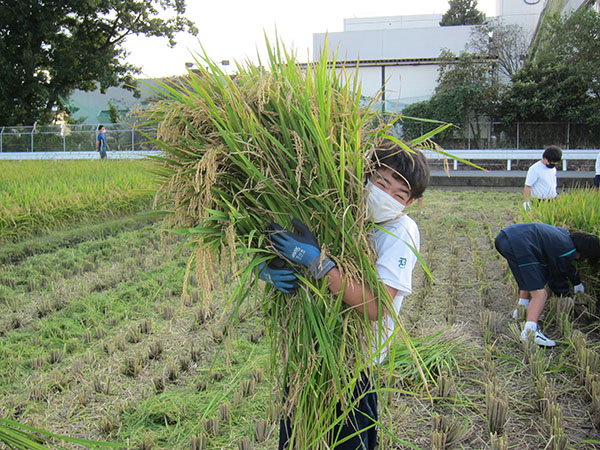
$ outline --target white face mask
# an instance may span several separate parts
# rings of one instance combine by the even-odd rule
[[[366,188],[367,190],[367,218],[377,223],[385,222],[396,218],[402,215],[405,205],[404,205],[380,188],[368,181],[367,182]]]

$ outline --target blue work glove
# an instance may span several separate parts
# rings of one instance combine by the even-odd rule
[[[316,279],[319,279],[326,275],[336,264],[328,257],[321,258],[321,252],[318,244],[314,236],[307,226],[299,220],[295,218],[291,221],[294,229],[297,233],[290,232],[275,222],[271,223],[269,226],[270,239],[280,255],[291,261],[305,266]]]
[[[290,267],[282,258],[277,257],[268,262],[265,261],[261,262],[258,267],[259,278],[270,284],[280,291],[287,294],[291,294],[295,292],[297,288],[297,277],[292,267]]]

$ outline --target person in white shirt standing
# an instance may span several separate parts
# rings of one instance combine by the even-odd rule
[[[595,172],[594,185],[596,189],[600,188],[600,152],[599,152],[596,159],[595,168]]]
[[[546,148],[544,152],[541,160],[533,164],[528,170],[525,182],[524,193],[524,209],[528,210],[531,206],[530,201],[531,197],[538,199],[551,199],[557,197],[557,172],[556,167],[560,162],[562,158],[562,152],[560,148],[554,145]]]

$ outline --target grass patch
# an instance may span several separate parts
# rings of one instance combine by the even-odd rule
[[[270,348],[261,309],[243,309],[235,326],[222,321],[220,313],[236,282],[204,292],[192,281],[188,301],[180,300],[188,254],[175,240],[160,245],[160,228],[132,223],[130,228],[76,241],[69,245],[2,265],[0,272],[2,280],[15,279],[14,286],[4,285],[5,301],[0,300],[0,415],[60,434],[129,445],[133,449],[166,449],[209,448],[266,450],[276,448],[280,402],[276,395],[269,370]],[[393,382],[380,397],[380,448],[432,448],[432,439],[455,440],[449,448],[490,448],[492,440],[488,426],[486,386],[490,380],[497,380],[498,392],[509,396],[504,432],[510,448],[544,448],[549,443],[523,346],[510,327],[517,324],[509,317],[516,302],[515,288],[491,246],[489,237],[517,219],[521,203],[520,194],[426,191],[423,208],[411,204],[406,211],[420,223],[423,254],[427,256],[434,279],[422,297],[425,276],[422,269],[415,269],[414,293],[405,299],[402,313],[410,335],[432,375],[433,404],[429,402],[413,365],[397,368]],[[569,340],[558,341],[558,346],[540,353],[544,376],[553,387],[553,402],[562,409],[563,430],[573,448],[588,450],[598,447],[599,439],[589,394],[582,383],[578,354]],[[480,276],[490,288],[485,307],[495,313],[495,330],[487,339],[483,336],[480,315]],[[598,353],[597,318],[583,324],[574,317],[572,327],[585,333],[587,349]],[[446,321],[449,279],[454,273],[456,294],[453,326]],[[550,337],[559,336],[557,321],[549,311],[543,327]],[[147,357],[151,346],[159,341],[162,349],[158,360]],[[453,230],[452,239],[439,238],[440,224]],[[88,260],[95,268],[78,273],[77,267]],[[38,308],[46,300],[51,309],[39,318]],[[137,329],[139,341],[130,343],[127,335]],[[205,314],[204,297],[209,299],[211,314]],[[406,445],[389,437],[400,436]],[[476,263],[486,269],[477,273]],[[66,448],[82,448],[71,443]]]
[[[155,221],[154,216],[138,214],[132,216],[120,217],[113,220],[87,223],[82,223],[73,228],[19,241],[14,243],[6,243],[0,246],[0,265],[13,264],[35,255],[54,252],[66,247],[72,247],[80,243],[95,240],[101,240],[125,231],[138,229]]]
[[[148,162],[144,161],[0,161],[0,241],[15,241],[91,219],[106,219],[112,217],[146,210],[151,206],[154,177],[150,172]]]

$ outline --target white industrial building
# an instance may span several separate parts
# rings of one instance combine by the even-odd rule
[[[464,50],[474,26],[439,26],[442,14],[362,18],[344,19],[344,32],[313,34],[313,59],[318,58],[326,38],[332,57],[335,52],[338,63],[344,64],[347,70],[355,67],[359,60],[359,76],[364,96],[371,97],[382,93],[386,110],[401,110],[405,105],[430,98],[437,84],[440,51],[445,48],[457,54]],[[496,0],[496,17],[507,24],[516,24],[532,35],[536,32],[540,18],[546,10],[568,12],[586,5],[592,5],[599,11],[600,0]],[[75,91],[70,97],[71,106],[79,109],[72,116],[91,124],[107,121],[109,99],[118,107],[123,117],[129,110],[139,108],[142,101],[151,95],[142,87],[142,99],[134,98],[131,92],[119,87],[110,87],[104,95],[98,90],[93,92]],[[155,84],[154,80],[142,80],[143,84]]]
[[[339,65],[345,65],[347,69],[359,63],[358,75],[364,96],[372,97],[381,92],[386,110],[401,110],[405,105],[430,98],[437,84],[440,52],[445,48],[457,54],[463,51],[470,38],[474,26],[470,25],[441,27],[439,23],[443,15],[428,15],[344,19],[344,32],[320,33],[313,34],[313,58],[316,60],[322,52],[326,38],[331,60],[335,57]],[[507,24],[516,24],[522,27],[526,33],[533,35],[546,2],[539,0],[497,0],[496,9],[496,18]]]

